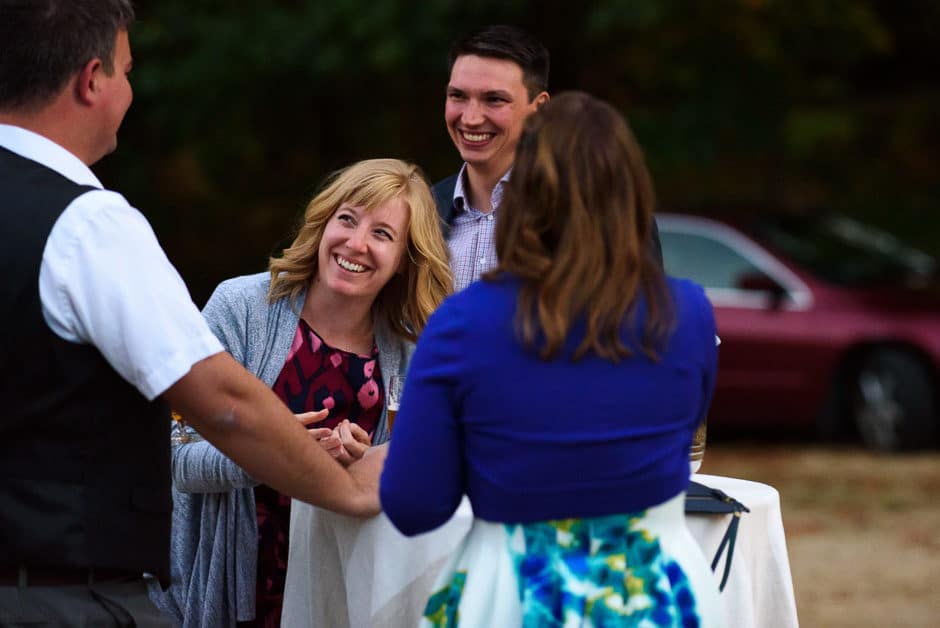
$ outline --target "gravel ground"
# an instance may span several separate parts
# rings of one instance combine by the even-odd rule
[[[940,627],[940,452],[880,456],[860,449],[791,444],[781,445],[709,442],[701,472],[760,481],[772,485],[779,490],[800,623],[803,628]]]

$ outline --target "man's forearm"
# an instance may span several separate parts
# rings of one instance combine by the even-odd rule
[[[369,515],[378,513],[377,480],[378,469],[359,470],[354,478],[312,439],[290,411],[265,385],[243,368],[226,353],[220,353],[197,363],[188,374],[167,390],[164,396],[204,437],[241,466],[252,476],[283,493],[312,504],[348,514]]]

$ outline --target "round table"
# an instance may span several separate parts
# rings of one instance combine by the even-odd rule
[[[296,500],[292,501],[288,567],[281,626],[288,627],[305,626],[338,628],[405,627],[417,625],[437,575],[471,527],[473,516],[469,501],[465,498],[451,520],[435,531],[409,538],[398,532],[384,514],[370,519],[356,519],[317,508]],[[772,486],[738,479],[698,474],[691,479],[721,490],[745,504],[751,511],[742,515],[729,578],[722,596],[728,626],[736,628],[795,628],[798,624],[778,493]],[[712,559],[732,515],[688,515],[687,524],[708,559]],[[723,561],[717,568],[716,584],[723,568]]]

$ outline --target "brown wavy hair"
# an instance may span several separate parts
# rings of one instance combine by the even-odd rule
[[[590,352],[614,362],[633,354],[622,339],[635,319],[637,299],[642,295],[646,302],[646,316],[638,346],[653,361],[673,328],[673,307],[661,267],[652,249],[651,238],[655,202],[654,187],[640,148],[623,117],[613,107],[583,92],[568,92],[552,98],[528,119],[517,150],[511,177],[503,198],[495,238],[498,266],[485,277],[491,281],[507,273],[521,279],[516,322],[522,341],[548,359],[558,355],[575,321],[584,320],[586,333],[571,358],[576,360]]]
[[[318,251],[326,224],[340,206],[345,203],[371,210],[395,198],[400,198],[409,209],[408,238],[403,272],[395,274],[380,292],[373,305],[373,316],[386,319],[393,332],[414,342],[423,329],[429,316],[452,290],[453,283],[446,246],[442,237],[435,203],[424,175],[416,165],[394,159],[373,159],[358,162],[329,176],[318,193],[307,205],[296,236],[280,257],[272,257],[269,261],[271,280],[268,298],[272,302],[284,297],[296,298],[318,274]]]

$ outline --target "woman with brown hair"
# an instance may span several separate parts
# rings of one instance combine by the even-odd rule
[[[386,393],[391,377],[406,372],[415,341],[433,311],[451,290],[452,280],[435,206],[427,183],[418,167],[392,158],[361,161],[333,175],[307,206],[298,234],[280,258],[271,258],[268,272],[229,279],[218,286],[203,311],[210,327],[233,357],[266,383],[311,428],[312,435],[344,465],[363,455],[367,447],[388,441]],[[261,485],[214,447],[191,432],[173,446],[174,517],[172,543],[172,583],[167,595],[155,594],[156,601],[186,626],[226,626],[248,621],[260,626],[278,626],[286,567],[290,498]]]
[[[529,119],[520,142],[496,231],[497,268],[466,290],[447,299],[428,322],[413,359],[381,483],[381,502],[388,517],[405,534],[418,534],[445,523],[466,493],[476,515],[473,528],[441,577],[425,611],[425,624],[483,626],[720,626],[717,587],[700,550],[684,525],[684,493],[690,478],[689,449],[693,433],[710,404],[716,369],[715,325],[710,305],[699,285],[665,276],[650,248],[655,193],[641,150],[619,112],[582,92],[553,98]]]

